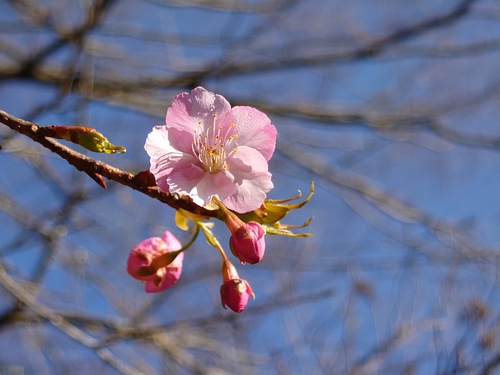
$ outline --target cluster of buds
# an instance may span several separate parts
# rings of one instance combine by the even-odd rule
[[[208,217],[199,216],[179,209],[176,216],[176,224],[183,230],[189,230],[189,221],[194,223],[192,239],[183,248],[177,239],[167,230],[161,238],[155,237],[144,240],[131,250],[128,261],[127,270],[132,277],[145,283],[145,291],[151,293],[160,292],[173,286],[180,278],[184,256],[184,251],[193,244],[201,230],[209,244],[218,250],[222,258],[222,268],[221,272],[223,283],[220,288],[221,304],[239,314],[245,309],[251,297],[256,298],[250,285],[246,280],[240,278],[235,267],[227,257],[218,240],[211,230],[213,224]],[[291,228],[301,228],[309,225],[310,220],[299,226],[286,225],[279,222],[292,210],[300,208],[310,200],[314,192],[314,187],[311,183],[311,190],[309,196],[304,200],[298,203],[288,203],[301,197],[300,192],[297,196],[283,200],[266,200],[258,210],[243,214],[238,214],[230,210],[215,197],[213,206],[218,208],[217,218],[225,223],[231,234],[229,240],[229,246],[233,255],[243,264],[257,264],[264,258],[265,250],[265,234],[282,235],[290,237],[308,237],[310,233],[292,233]]]

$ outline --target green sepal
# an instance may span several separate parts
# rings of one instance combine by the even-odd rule
[[[210,222],[201,222],[201,221],[196,223],[198,226],[202,231],[205,236],[207,243],[212,246],[218,249],[222,249],[221,245],[220,244],[215,236],[212,232],[211,229],[214,225],[214,223]]]
[[[192,213],[181,208],[180,208],[176,210],[175,218],[175,222],[178,227],[182,230],[187,231],[189,228],[189,220],[193,221],[195,223],[210,219],[210,217],[206,216],[204,216]]]
[[[289,214],[291,210],[300,208],[310,201],[314,194],[314,182],[311,182],[310,188],[310,192],[307,198],[301,202],[293,204],[285,203],[294,200],[296,200],[302,197],[302,193],[299,191],[298,195],[290,198],[278,200],[266,199],[261,207],[254,211],[245,214],[237,215],[245,222],[254,221],[263,224],[272,224],[276,223],[284,217]]]
[[[313,235],[310,233],[294,233],[288,229],[292,228],[295,229],[299,228],[303,228],[308,226],[312,220],[312,218],[307,219],[302,225],[294,225],[282,224],[278,222],[273,224],[269,225],[264,224],[263,227],[267,234],[274,235],[280,235],[297,238],[309,237]]]
[[[310,237],[314,234],[308,233],[294,233],[290,230],[278,227],[274,227],[269,225],[263,225],[264,228],[266,232],[266,234],[273,235],[279,235],[296,238],[301,238]]]
[[[189,222],[188,218],[181,213],[180,213],[178,209],[175,214],[175,222],[178,228],[179,228],[184,231],[186,231],[189,229],[189,225],[188,224]]]

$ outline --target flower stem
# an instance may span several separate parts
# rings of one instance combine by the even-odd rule
[[[203,232],[208,243],[212,246],[216,248],[219,252],[223,260],[227,260],[227,258],[224,251],[222,247],[215,236],[214,235],[207,224],[212,224],[210,223],[196,222],[196,226],[200,228]]]

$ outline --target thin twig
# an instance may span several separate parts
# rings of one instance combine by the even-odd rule
[[[129,187],[164,203],[175,209],[181,208],[187,211],[198,215],[212,217],[218,217],[218,210],[208,210],[195,204],[189,197],[185,196],[180,197],[176,194],[171,194],[163,191],[153,184],[154,183],[142,173],[135,174],[131,172],[124,171],[98,160],[94,159],[75,151],[68,147],[56,141],[41,134],[40,125],[15,117],[0,109],[0,122],[17,132],[27,136],[51,151],[57,154],[75,168],[86,173],[92,178],[101,186],[105,187],[103,184],[102,175],[108,179]]]

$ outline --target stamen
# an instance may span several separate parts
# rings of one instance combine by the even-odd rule
[[[206,129],[199,134],[195,129],[193,133],[192,150],[194,155],[196,155],[205,171],[212,173],[216,173],[227,168],[226,157],[236,151],[236,147],[231,149],[228,147],[237,136],[234,132],[235,124],[230,125],[224,135],[221,135],[222,130],[222,126],[216,124],[216,115],[213,115],[213,123],[206,127]],[[231,150],[228,152],[225,150]]]

